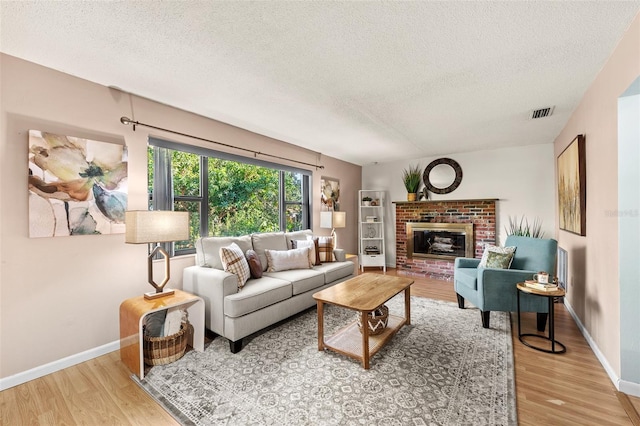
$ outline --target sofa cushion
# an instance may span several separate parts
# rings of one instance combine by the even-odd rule
[[[260,233],[252,234],[251,238],[253,246],[253,250],[255,250],[259,257],[263,267],[263,271],[266,271],[267,267],[267,259],[265,253],[265,249],[274,250],[288,250],[288,246],[284,232],[275,232],[273,233]]]
[[[250,277],[250,269],[243,251],[237,244],[233,243],[227,247],[220,247],[220,255],[223,266],[225,272],[234,273],[238,278],[238,290],[242,289],[246,282]]]
[[[315,239],[303,240],[290,240],[291,245],[293,250],[294,249],[307,247],[310,248],[309,257],[310,261],[312,265],[316,265],[321,263],[319,259],[319,253],[317,249],[318,244],[318,240],[316,237]]]
[[[208,267],[224,270],[219,253],[220,248],[228,246],[232,243],[236,244],[242,249],[243,253],[252,248],[251,236],[245,235],[246,236],[234,237],[204,237],[197,240],[195,245],[196,249],[196,265]]]
[[[263,272],[263,268],[259,258],[257,254],[254,250],[248,250],[245,252],[245,256],[249,265],[250,273],[252,278],[257,279],[262,277]]]
[[[350,261],[345,261],[343,262],[337,262],[325,263],[313,267],[314,270],[319,271],[323,273],[325,277],[325,284],[328,284],[332,282],[348,276],[354,273],[354,263]]]
[[[319,236],[318,239],[318,249],[321,263],[329,262],[334,262],[333,249],[333,237]]]
[[[458,283],[470,288],[470,289],[477,290],[477,280],[478,268],[457,268],[455,271],[455,281]]]
[[[323,272],[312,269],[295,269],[297,270],[292,270],[276,272],[267,272],[263,275],[284,280],[291,282],[292,286],[292,292],[294,296],[322,286],[325,284],[325,276]]]
[[[239,317],[292,297],[292,286],[290,282],[283,280],[262,275],[264,276],[260,280],[252,279],[248,280],[241,292],[229,295],[224,298],[224,312],[227,317]]]
[[[294,248],[291,243],[292,240],[306,240],[313,236],[313,232],[309,229],[307,230],[288,232],[285,233],[285,238],[289,249]]]
[[[305,247],[301,248],[288,250],[275,250],[265,249],[265,253],[268,265],[266,270],[269,272],[283,271],[297,269],[308,269],[312,267],[310,252],[310,247]]]

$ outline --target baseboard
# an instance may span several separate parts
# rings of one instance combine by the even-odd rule
[[[585,339],[604,368],[607,374],[617,390],[635,396],[640,396],[640,384],[637,384],[629,382],[623,382],[617,375],[603,354],[599,349],[597,345],[584,326],[566,298],[564,298],[564,304],[580,330]]]
[[[619,391],[632,396],[639,397],[640,399],[640,384],[638,383],[630,382],[622,380],[620,380],[619,385]]]
[[[118,340],[77,354],[75,354],[64,358],[5,378],[0,378],[0,391],[19,385],[55,372],[89,360],[120,349],[120,341]]]

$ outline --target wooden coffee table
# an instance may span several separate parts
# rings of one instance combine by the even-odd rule
[[[350,357],[362,362],[364,369],[369,369],[370,358],[382,348],[396,333],[402,326],[410,324],[410,287],[414,281],[409,278],[383,275],[371,273],[366,273],[315,293],[313,297],[317,302],[318,324],[318,350],[322,351],[326,348]],[[360,312],[362,328],[362,333],[355,321],[325,340],[324,335],[324,303],[335,305]],[[368,314],[404,290],[405,312],[403,318],[389,313],[387,326],[381,334],[369,336],[368,319]]]

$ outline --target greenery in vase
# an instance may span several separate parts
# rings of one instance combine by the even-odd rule
[[[509,216],[509,226],[505,228],[507,235],[521,236],[535,238],[544,238],[544,233],[541,228],[542,228],[542,222],[536,217],[531,225],[529,224],[528,220],[523,215],[518,221],[517,215],[513,217]]]
[[[414,166],[410,166],[408,169],[404,169],[402,179],[406,189],[408,193],[417,193],[421,182],[421,169],[419,165]]]

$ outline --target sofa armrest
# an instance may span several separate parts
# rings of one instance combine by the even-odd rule
[[[342,262],[346,261],[346,254],[344,250],[345,249],[334,249],[333,251],[336,261]]]
[[[455,259],[454,264],[454,268],[477,268],[480,262],[480,259],[472,258],[465,258],[459,257]]]
[[[184,269],[183,274],[183,289],[188,292],[192,293],[201,297],[205,303],[205,322],[206,328],[220,335],[224,335],[224,298],[228,295],[237,293],[238,289],[238,280],[236,275],[218,269],[198,266],[192,266]]]

